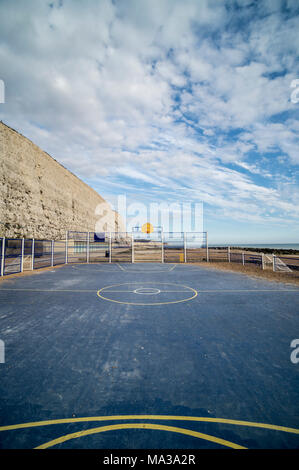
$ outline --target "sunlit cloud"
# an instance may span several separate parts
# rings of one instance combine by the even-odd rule
[[[87,0],[83,2],[29,0],[25,2],[4,0],[0,4],[0,50],[1,76],[6,85],[6,100],[0,107],[0,119],[26,136],[93,187],[111,202],[125,190],[129,197],[141,200],[193,199],[204,201],[207,219],[231,219],[231,234],[240,220],[250,224],[283,226],[287,235],[289,226],[298,228],[298,154],[299,107],[291,101],[291,81],[299,78],[298,57],[299,8],[296,1],[252,1],[144,0]]]

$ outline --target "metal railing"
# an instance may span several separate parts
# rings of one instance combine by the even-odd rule
[[[279,272],[296,273],[299,275],[299,257],[279,256],[273,255],[273,271]]]
[[[179,232],[161,233],[160,237],[136,237],[135,232],[107,232],[99,235],[92,232],[67,232],[64,240],[48,240],[28,239],[0,238],[0,255],[1,277],[25,271],[71,263],[104,263],[123,262],[127,263],[148,262],[175,263],[195,263],[199,262],[224,263],[236,263],[249,266],[255,266],[263,270],[270,269],[275,272],[283,272],[299,276],[299,256],[286,256],[268,255],[246,252],[228,247],[224,248],[209,247],[207,241],[207,233]]]

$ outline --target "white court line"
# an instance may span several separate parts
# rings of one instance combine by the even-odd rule
[[[121,269],[121,270],[125,272],[126,270],[118,263],[115,264]]]
[[[117,263],[117,264],[122,271],[129,273],[144,273],[142,274],[158,272],[162,273],[167,273],[171,271],[175,268],[175,266],[169,269],[156,269],[158,268],[152,269],[144,268],[142,267],[138,269],[135,269],[135,267],[132,269],[128,268],[130,269],[125,268]],[[159,268],[163,268],[162,266]]]
[[[174,270],[177,266],[177,264],[176,264],[168,271],[170,271]]]
[[[132,271],[134,270],[128,270],[124,271],[129,275],[130,274],[141,274],[145,276],[147,275],[154,274],[158,273],[161,274],[169,273],[169,271],[163,270],[142,271],[140,270]]]
[[[89,263],[79,264],[79,263],[75,265],[70,266],[74,269],[81,270],[84,268],[88,268],[88,270],[92,270],[90,269],[91,267],[95,268],[95,271],[107,271],[112,270],[113,267],[114,269],[114,271],[118,271],[117,266],[115,265],[103,263],[104,264],[98,263]]]
[[[255,289],[249,290],[251,289],[233,290],[202,290],[196,289],[198,293],[243,293],[241,292],[247,293],[264,292],[281,293],[285,292],[289,293],[291,292],[295,293],[299,293],[299,289],[295,290],[296,289],[280,289],[276,290],[272,289]],[[79,292],[77,293],[84,292],[90,292],[94,293],[98,291],[98,289],[74,289],[76,290],[68,289],[35,289],[13,288],[4,288],[0,287],[0,293],[5,291],[9,291],[13,292],[15,291],[28,292]],[[160,291],[163,292],[190,292],[188,291]],[[111,292],[135,292],[133,291],[108,291]]]
[[[149,268],[144,269],[142,268],[138,269],[132,268],[134,269],[126,269],[122,268],[127,272],[133,272],[131,271],[138,272],[155,272],[159,271],[168,272],[171,270],[169,269],[159,269],[158,268],[152,269],[147,269]]]
[[[92,261],[88,263],[78,263],[74,266],[73,264],[71,268],[79,270],[82,269],[82,266],[87,267],[89,270],[92,265],[95,269],[96,267],[95,271],[100,271],[102,272],[106,270],[108,271],[112,269],[117,267],[124,272],[131,273],[145,273],[143,274],[150,273],[167,273],[172,271],[179,265],[177,264],[169,268],[167,265],[159,265],[152,269],[146,268],[148,267],[143,266],[138,269],[136,265],[140,264],[135,262],[135,266],[131,265],[131,264],[124,266],[118,263],[112,263],[108,264],[108,262],[103,262],[101,263],[97,262],[93,263]]]

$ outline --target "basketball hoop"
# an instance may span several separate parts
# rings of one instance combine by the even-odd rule
[[[143,233],[147,233],[148,234],[153,232],[154,230],[154,228],[152,224],[150,223],[146,223],[142,225],[141,230]]]

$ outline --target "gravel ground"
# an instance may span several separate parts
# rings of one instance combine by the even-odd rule
[[[273,281],[299,285],[299,273],[292,273],[274,272],[268,268],[263,271],[260,267],[250,266],[244,266],[238,263],[218,262],[209,262],[211,263],[204,262],[199,263],[192,263],[194,264],[205,267],[208,269],[214,269],[235,272],[241,273],[245,275],[249,275],[251,277],[257,277]]]

